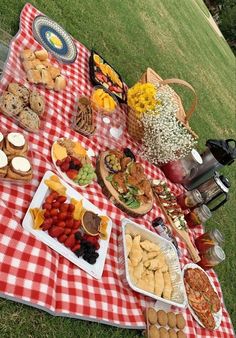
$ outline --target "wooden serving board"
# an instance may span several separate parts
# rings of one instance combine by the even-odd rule
[[[194,263],[196,263],[200,261],[201,259],[199,255],[199,253],[197,249],[193,244],[190,238],[189,234],[187,230],[181,229],[176,228],[176,227],[170,216],[168,214],[165,208],[162,204],[157,194],[154,193],[156,200],[158,204],[162,210],[164,214],[167,221],[168,221],[172,228],[174,233],[175,233],[178,235],[180,239],[184,241],[187,247],[187,249]]]
[[[146,204],[142,204],[139,208],[133,209],[129,208],[126,204],[119,199],[119,194],[115,189],[110,182],[106,179],[110,174],[107,169],[104,162],[105,158],[109,153],[109,151],[105,151],[107,152],[101,152],[99,158],[97,159],[96,170],[98,181],[102,188],[104,193],[108,199],[109,199],[119,208],[130,216],[133,217],[138,217],[142,216],[146,214],[151,210],[153,206],[154,196],[152,196],[152,200]]]

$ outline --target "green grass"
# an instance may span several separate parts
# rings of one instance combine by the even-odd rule
[[[188,81],[195,87],[199,100],[198,106],[191,120],[191,126],[200,135],[199,148],[203,150],[205,141],[209,138],[235,138],[236,129],[235,118],[235,90],[236,86],[235,71],[235,58],[224,39],[217,35],[207,21],[203,13],[208,14],[205,6],[201,0],[164,0],[132,1],[93,0],[81,1],[73,0],[69,2],[64,0],[52,1],[38,0],[32,2],[37,8],[62,25],[76,38],[90,48],[94,47],[98,51],[121,73],[128,85],[134,84],[145,70],[149,66],[156,70],[163,78],[178,77]],[[0,327],[1,337],[135,337],[139,335],[134,331],[115,329],[107,326],[64,318],[56,318],[36,309],[0,299]],[[227,256],[226,261],[216,268],[223,290],[225,303],[233,321],[236,325],[236,313],[235,302],[236,292],[235,225],[236,221],[235,212],[235,193],[236,189],[235,172],[235,164],[222,171],[231,179],[230,199],[226,206],[215,212],[213,217],[206,225],[207,229],[216,227],[222,231],[226,240],[225,251]],[[1,27],[14,35],[18,29],[19,14],[26,1],[2,0],[0,5]],[[187,90],[177,90],[181,95],[186,106],[190,105],[191,95]]]

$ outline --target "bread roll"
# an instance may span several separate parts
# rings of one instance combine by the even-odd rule
[[[31,61],[35,59],[35,56],[33,52],[29,49],[24,49],[20,54],[21,59],[25,61]]]
[[[42,79],[41,74],[39,70],[29,70],[27,73],[27,78],[31,84],[32,83],[37,84],[42,83]]]
[[[59,76],[61,72],[60,73],[60,69],[57,67],[52,66],[50,67],[49,68],[49,69],[52,79],[54,79]]]
[[[27,72],[30,70],[34,69],[35,66],[34,65],[33,61],[26,61],[26,60],[22,62],[23,67],[26,73]]]
[[[32,170],[31,165],[28,159],[22,156],[17,156],[12,158],[10,165],[7,171],[7,177],[12,179],[21,180],[31,180],[32,178]]]
[[[57,92],[58,91],[65,89],[66,85],[66,80],[62,75],[59,75],[57,78],[56,76],[54,88]]]
[[[41,61],[45,61],[48,57],[48,52],[44,49],[36,51],[34,53],[37,59],[39,59]]]
[[[52,78],[50,73],[49,70],[45,69],[43,69],[42,72],[42,83],[45,85],[47,85],[51,83],[52,82]]]

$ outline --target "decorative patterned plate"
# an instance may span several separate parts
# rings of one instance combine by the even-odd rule
[[[49,52],[57,58],[60,62],[69,64],[74,62],[77,56],[77,50],[75,45],[71,37],[62,27],[52,20],[45,16],[39,15],[34,19],[32,27],[33,31],[34,38]]]

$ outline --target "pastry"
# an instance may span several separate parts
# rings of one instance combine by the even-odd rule
[[[176,324],[177,328],[181,329],[181,330],[185,328],[186,324],[186,322],[182,314],[177,314],[176,317]]]
[[[27,73],[27,78],[30,83],[38,84],[42,83],[42,79],[40,71],[38,70],[32,69],[34,70],[29,70]]]
[[[32,61],[33,67],[33,69],[37,69],[38,66],[41,65],[41,61],[37,59],[36,59]]]
[[[157,313],[155,309],[151,307],[150,306],[147,310],[147,318],[150,324],[156,324],[157,322]]]
[[[126,253],[128,257],[130,252],[130,251],[132,247],[132,239],[131,235],[127,234],[125,235],[126,249]]]
[[[5,177],[7,173],[8,165],[8,159],[5,153],[1,150],[0,151],[0,177]]]
[[[49,69],[49,71],[51,75],[52,79],[54,79],[60,75],[61,73],[59,68],[58,67],[50,66]]]
[[[168,331],[163,327],[162,326],[159,330],[159,334],[160,338],[168,338],[169,336]]]
[[[160,252],[160,250],[159,246],[147,240],[144,241],[140,243],[140,244],[142,248],[149,252],[153,251],[158,252]]]
[[[33,52],[29,49],[24,49],[21,53],[20,55],[22,60],[27,61],[31,61],[35,59],[35,56]]]
[[[161,297],[162,294],[164,289],[164,282],[163,273],[160,271],[156,270],[155,273],[154,289],[154,293],[158,296]]]
[[[30,93],[28,89],[24,86],[14,82],[12,83],[10,83],[8,87],[8,91],[10,92],[16,96],[20,97],[23,101],[25,106],[28,105],[29,101],[29,97]]]
[[[51,62],[50,64],[49,60],[45,60],[45,61],[40,62],[47,68],[51,67]]]
[[[7,155],[23,155],[27,153],[28,149],[28,144],[23,134],[15,132],[12,132],[8,134],[5,139],[4,151],[6,154]]]
[[[40,124],[40,120],[38,116],[34,111],[27,107],[24,110],[23,109],[19,115],[19,120],[22,124],[23,125],[33,131],[37,131],[39,128]]]
[[[15,156],[17,157],[13,157],[10,163],[10,165],[7,172],[7,177],[10,178],[20,180],[31,180],[32,178],[32,170],[31,165],[28,159],[22,156]]]
[[[34,53],[37,59],[40,59],[38,60],[43,61],[47,60],[48,56],[48,52],[44,49],[40,49],[42,50],[35,51]]]
[[[160,337],[158,328],[154,325],[151,325],[149,328],[149,338],[158,338]]]
[[[142,274],[141,278],[137,281],[136,285],[141,289],[148,292],[153,293],[154,291],[154,275],[153,271],[145,270]]]
[[[53,82],[51,81],[53,80],[51,75],[49,71],[50,70],[44,69],[42,71],[42,84],[47,85]]]
[[[27,71],[34,69],[34,65],[33,61],[23,61],[22,64],[25,71],[25,72],[29,72]]]
[[[55,90],[58,91],[63,90],[66,86],[66,80],[62,75],[58,75],[60,76],[56,77],[54,87]]]
[[[176,315],[172,312],[168,312],[167,314],[168,320],[168,324],[170,328],[175,328],[176,326]]]
[[[159,310],[157,313],[157,319],[158,323],[162,326],[166,326],[168,321],[168,318],[166,312],[162,310]]]
[[[181,330],[180,329],[177,333],[177,338],[187,338],[187,335]]]
[[[45,106],[45,101],[43,97],[36,91],[32,91],[30,95],[29,101],[30,105],[30,108],[36,113],[40,116],[42,116],[44,112]]]
[[[1,97],[0,100],[0,111],[6,115],[11,116],[13,116],[18,115],[23,108],[24,106],[23,100],[19,97],[7,91],[5,91]]]
[[[4,144],[4,137],[2,133],[0,131],[0,149],[2,149]]]
[[[130,259],[132,264],[134,267],[138,265],[142,258],[142,250],[140,246],[140,240],[141,236],[139,235],[138,235],[134,237],[132,244],[131,250],[129,256]]]
[[[172,328],[168,330],[169,338],[177,338],[177,334],[174,329],[172,329]]]
[[[169,272],[165,272],[163,273],[164,283],[163,298],[168,299],[166,300],[170,300],[171,299],[172,289],[171,281]]]
[[[135,280],[138,281],[141,277],[144,270],[143,262],[141,261],[140,261],[137,266],[136,265],[133,269],[133,275]]]

